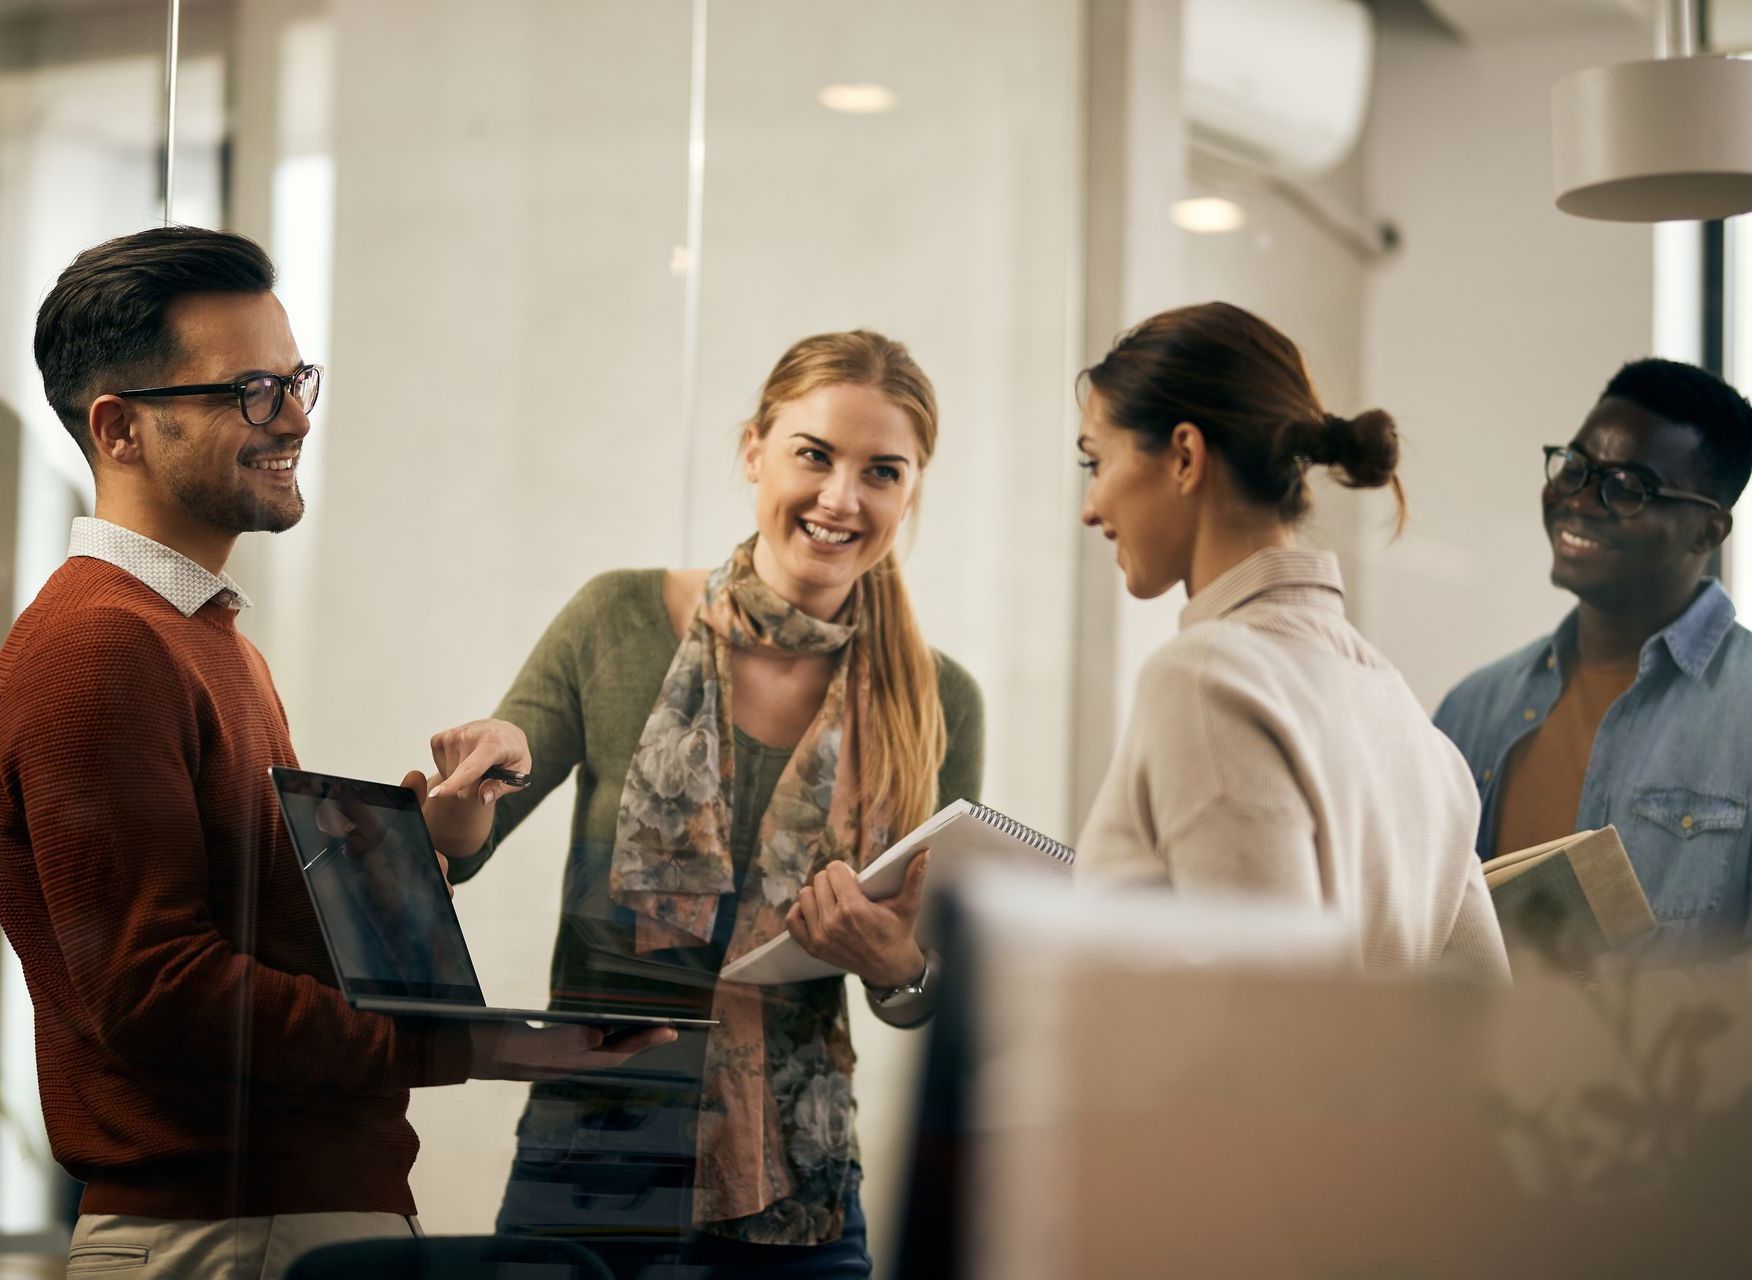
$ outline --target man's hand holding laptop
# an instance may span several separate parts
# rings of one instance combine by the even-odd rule
[[[599,1027],[555,1024],[538,1027],[511,1022],[493,1023],[469,1023],[472,1052],[470,1078],[534,1081],[562,1078],[588,1072],[618,1067],[637,1054],[675,1040],[678,1032],[666,1026],[624,1031],[607,1036]]]

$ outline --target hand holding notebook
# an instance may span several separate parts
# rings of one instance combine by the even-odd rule
[[[945,807],[878,857],[857,876],[865,896],[877,901],[893,898],[901,891],[909,864],[924,849],[931,850],[932,878],[939,879],[954,866],[974,861],[1023,859],[1068,871],[1075,857],[1074,850],[985,806],[960,799]],[[724,980],[759,985],[772,985],[836,976],[845,970],[812,956],[787,933],[774,938],[728,965],[719,976]]]
[[[900,893],[888,899],[872,901],[859,884],[857,871],[846,861],[831,861],[811,877],[784,918],[785,928],[811,956],[863,979],[873,990],[899,990],[912,984],[926,967],[927,958],[917,936],[931,851],[921,847],[908,864]]]

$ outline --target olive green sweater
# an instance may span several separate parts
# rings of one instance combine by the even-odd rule
[[[452,862],[452,881],[462,882],[478,872],[500,843],[547,795],[574,773],[575,798],[562,904],[562,923],[552,973],[555,998],[602,995],[610,985],[624,992],[632,926],[631,915],[608,899],[608,873],[626,772],[679,643],[663,599],[663,570],[623,570],[604,574],[589,581],[550,624],[494,714],[523,728],[533,756],[532,783],[498,802],[492,837],[476,856]],[[977,684],[961,666],[938,654],[940,689],[949,745],[939,773],[939,807],[959,798],[978,799],[983,763],[983,708]],[[790,752],[757,743],[738,731],[735,736],[732,854],[739,882],[758,836],[759,822]],[[663,962],[714,976],[727,935],[721,928],[717,946],[657,953]],[[611,974],[599,972],[604,951],[619,953]]]

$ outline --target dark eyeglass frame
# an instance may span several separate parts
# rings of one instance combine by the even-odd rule
[[[1640,513],[1651,498],[1695,502],[1718,512],[1725,510],[1721,503],[1707,496],[1666,486],[1644,468],[1626,464],[1609,465],[1597,464],[1584,453],[1572,446],[1544,445],[1546,485],[1560,497],[1572,496],[1585,490],[1597,475],[1600,479],[1602,505],[1616,519],[1629,519]],[[1580,482],[1566,488],[1560,484],[1552,463],[1559,458],[1578,460],[1583,468]],[[1615,496],[1635,496],[1635,506],[1626,512],[1613,505]],[[1625,488],[1625,478],[1634,479],[1643,488],[1639,494]],[[1608,493],[1608,484],[1614,492]]]
[[[294,383],[313,376],[308,404],[302,395],[294,394],[304,412],[313,410],[319,398],[324,365],[305,363],[289,375],[279,375],[268,372],[256,372],[229,383],[192,384],[124,390],[113,393],[121,397],[142,398],[227,394],[235,395],[240,413],[250,425],[260,427],[269,425],[277,418]],[[266,382],[273,382],[275,390],[272,407],[267,416],[258,421],[250,416],[247,406],[247,396],[252,386],[258,386]]]

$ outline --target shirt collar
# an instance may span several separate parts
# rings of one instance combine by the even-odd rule
[[[1732,600],[1716,579],[1708,578],[1686,610],[1644,647],[1645,657],[1652,643],[1664,642],[1677,666],[1692,680],[1701,679],[1735,621],[1736,611]]]
[[[73,520],[67,556],[99,559],[130,573],[173,605],[186,618],[214,599],[226,607],[238,611],[252,603],[236,582],[223,573],[216,575],[180,553],[141,534],[106,520],[81,516]]]
[[[1639,661],[1639,671],[1645,670],[1652,655],[1659,647],[1665,647],[1679,670],[1693,681],[1701,679],[1736,620],[1736,610],[1732,600],[1716,578],[1704,578],[1692,601],[1680,616],[1644,644]],[[1552,636],[1539,660],[1544,666],[1554,666],[1561,652],[1574,650],[1578,611],[1572,609]]]
[[[1308,598],[1310,604],[1343,613],[1343,585],[1336,556],[1329,552],[1268,547],[1255,553],[1197,592],[1181,614],[1182,627],[1226,616],[1257,596],[1287,588],[1315,588]]]

